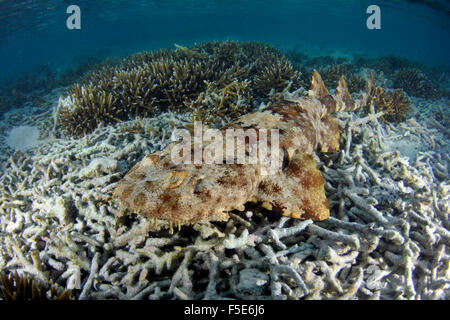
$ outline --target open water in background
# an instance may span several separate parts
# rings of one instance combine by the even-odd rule
[[[402,56],[428,64],[450,67],[450,1],[412,0],[377,1],[373,0],[275,0],[252,1],[248,0],[133,0],[129,1],[75,0],[29,0],[25,1],[9,0],[0,1],[0,80],[18,77],[23,72],[32,70],[42,65],[48,65],[53,71],[60,71],[73,66],[87,57],[105,57],[120,56],[144,50],[158,49],[163,47],[172,48],[174,43],[187,46],[197,42],[216,40],[263,41],[274,45],[279,48],[296,48],[315,55],[339,54],[344,55],[361,54],[371,56],[393,54]],[[376,3],[381,9],[381,30],[370,30],[366,29],[367,7]],[[74,4],[81,8],[81,30],[68,30],[66,26],[67,7]]]
[[[266,237],[255,242],[282,248],[266,230],[280,232],[295,228],[283,222],[273,229],[272,219],[249,218],[250,234],[241,233],[232,259],[223,249],[202,244],[211,240],[213,244],[225,234],[230,239],[242,229],[228,233],[229,225],[217,228],[217,239],[212,228],[186,230],[170,240],[168,233],[150,231],[144,239],[141,221],[109,223],[114,214],[120,211],[107,195],[118,176],[152,148],[156,149],[170,141],[164,134],[175,127],[170,119],[154,119],[139,128],[140,121],[120,126],[111,126],[90,138],[74,141],[62,134],[66,128],[51,117],[60,94],[80,73],[56,81],[56,76],[90,63],[139,52],[216,40],[259,41],[270,44],[281,50],[292,50],[312,56],[374,57],[395,55],[439,68],[424,68],[432,76],[424,96],[408,94],[415,117],[409,122],[383,125],[383,129],[367,124],[367,130],[379,130],[372,134],[356,125],[350,141],[355,154],[339,153],[339,162],[331,156],[320,164],[320,169],[327,166],[340,175],[328,175],[340,191],[330,195],[330,203],[343,205],[333,222],[317,226],[317,234],[311,230],[290,236],[284,252],[308,252],[292,270],[300,276],[308,275],[311,297],[333,298],[336,291],[339,297],[395,299],[409,298],[450,300],[448,285],[448,183],[450,68],[450,0],[155,0],[0,0],[0,274],[18,269],[22,275],[44,276],[61,288],[84,288],[75,292],[78,298],[99,299],[114,297],[159,299],[188,298],[216,299],[213,291],[222,298],[250,297],[246,292],[235,296],[232,282],[239,277],[239,284],[254,281],[255,298],[265,297],[270,290],[273,298],[305,298],[305,291],[297,280],[297,288],[290,293],[274,296],[272,268],[272,261],[261,263],[262,271],[247,267],[231,268],[231,263],[247,259],[245,246],[255,244],[251,237]],[[336,236],[321,236],[323,228],[342,230],[339,221],[346,213],[353,226],[344,233],[354,248],[339,256],[334,250],[350,243]],[[81,30],[68,30],[66,8],[77,4],[81,10]],[[368,5],[378,5],[381,9],[381,30],[367,30]],[[318,272],[305,271],[304,260],[312,266],[329,265],[339,277],[322,281]],[[218,260],[226,259],[208,279],[227,277],[214,284],[205,278],[205,269],[216,255]],[[85,107],[73,123],[85,125],[92,116]],[[337,170],[353,175],[355,161],[359,162],[354,184]],[[20,152],[14,149],[39,143],[44,147]],[[195,260],[188,262],[187,255],[195,245]],[[390,151],[399,160],[383,160]],[[103,146],[99,139],[104,139],[108,151],[97,153]],[[289,257],[280,251],[273,251],[280,259]],[[362,202],[365,208],[347,194],[346,190]],[[152,253],[146,259],[137,249]],[[373,169],[362,168],[364,163],[374,164]],[[293,247],[301,242],[306,246],[298,250]],[[289,186],[281,193],[293,194]],[[360,230],[373,230],[366,237]],[[242,270],[253,271],[244,278]],[[154,237],[156,242],[147,242],[147,237]],[[353,204],[361,213],[351,211]],[[184,278],[172,277],[175,272]],[[421,88],[428,83],[420,80]],[[378,152],[379,141],[384,145]],[[185,125],[181,120],[174,125]],[[404,130],[409,125],[415,130]]]

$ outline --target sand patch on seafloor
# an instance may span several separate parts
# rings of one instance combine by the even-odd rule
[[[9,133],[5,140],[8,146],[15,150],[25,151],[38,146],[40,142],[38,139],[39,135],[39,130],[37,127],[24,125],[22,126],[14,127]]]
[[[42,97],[45,102],[37,105],[33,105],[27,102],[24,106],[11,109],[0,116],[0,164],[6,161],[16,151],[32,153],[38,148],[48,143],[54,138],[53,134],[54,120],[52,116],[63,88],[57,88]]]
[[[397,140],[385,141],[384,146],[387,150],[391,150],[393,151],[397,150],[403,156],[409,157],[410,161],[414,161],[420,152],[427,151],[428,148],[420,143],[412,140],[406,137]]]

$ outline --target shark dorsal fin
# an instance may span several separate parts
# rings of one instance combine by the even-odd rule
[[[339,98],[343,100],[345,102],[347,102],[351,100],[351,97],[348,88],[347,84],[343,76],[341,76],[339,80],[335,95]]]
[[[364,92],[370,95],[374,87],[375,87],[374,76],[373,72],[370,72],[369,78],[366,84]]]
[[[370,72],[369,78],[366,84],[364,91],[361,95],[360,99],[360,106],[365,106],[370,102],[372,93],[375,87],[374,77],[373,72]]]
[[[319,73],[314,68],[310,89],[308,93],[309,97],[314,98],[320,99],[325,97],[330,94],[329,93]]]
[[[338,82],[338,85],[335,92],[334,97],[334,98],[336,102],[336,111],[348,110],[349,111],[355,110],[358,106],[352,98],[348,89],[347,83],[346,82],[343,76],[341,76]]]

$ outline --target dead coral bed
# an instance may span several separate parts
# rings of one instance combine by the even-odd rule
[[[57,289],[72,290],[77,299],[219,299],[223,298],[280,299],[444,299],[450,298],[449,215],[448,136],[430,120],[410,120],[396,124],[378,122],[379,114],[372,113],[363,117],[352,114],[339,114],[343,139],[342,152],[318,158],[326,183],[326,191],[332,207],[330,219],[319,223],[289,219],[257,207],[248,206],[244,212],[232,212],[227,223],[206,223],[182,228],[171,235],[166,228],[154,230],[150,220],[134,215],[116,222],[117,203],[105,201],[120,177],[145,154],[161,148],[169,141],[171,129],[188,124],[192,117],[168,113],[163,116],[121,123],[113,127],[101,128],[79,140],[57,139],[46,143],[33,153],[13,153],[6,162],[1,176],[0,221],[0,269],[13,270],[46,283],[53,281]],[[409,143],[417,146],[417,154],[408,159],[396,145]]]

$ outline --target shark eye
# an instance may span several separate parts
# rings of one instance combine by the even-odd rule
[[[285,169],[289,164],[289,155],[285,148],[283,148],[283,154],[282,167],[282,171],[286,170]]]
[[[195,184],[194,187],[194,194],[196,194],[201,193],[201,192],[203,188],[203,184],[202,186],[203,179],[198,179]]]

